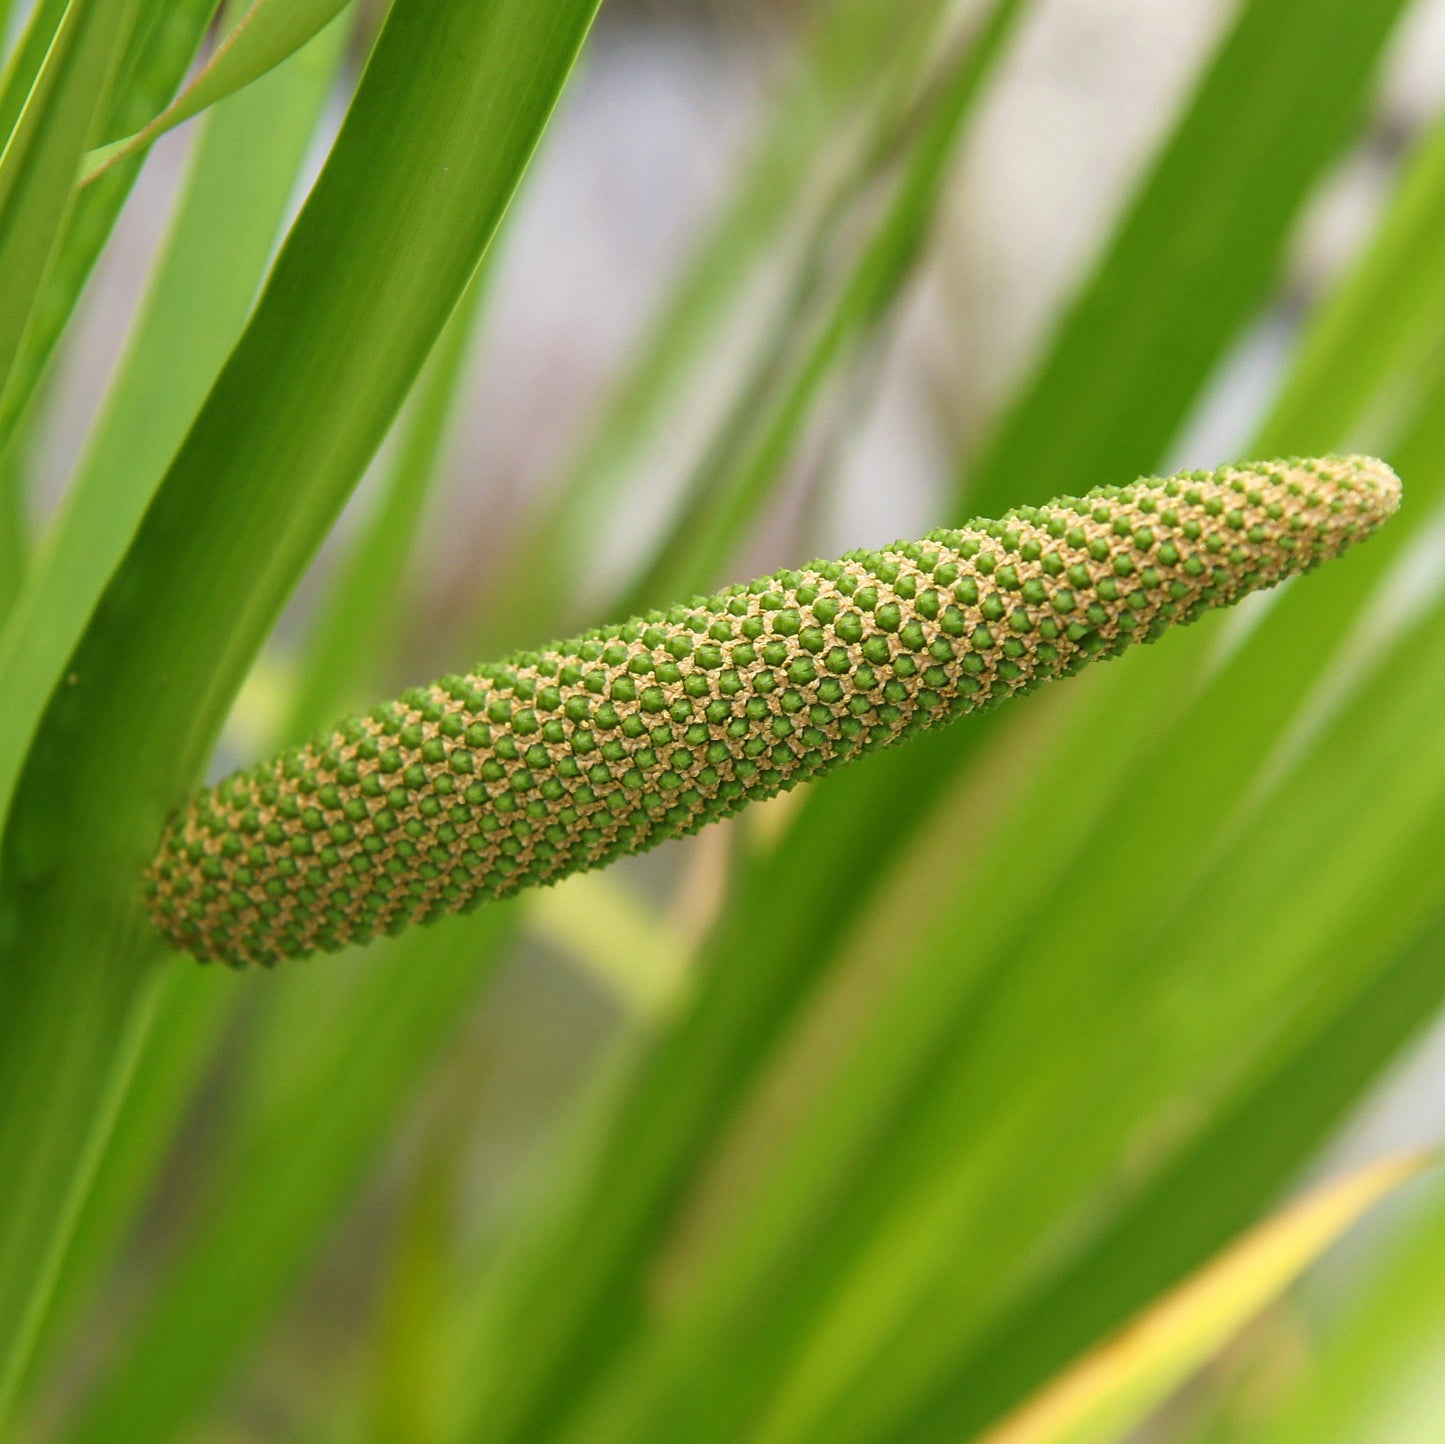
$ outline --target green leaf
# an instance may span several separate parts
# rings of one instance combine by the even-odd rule
[[[141,0],[73,0],[49,47],[0,158],[0,398],[5,393],[72,199],[75,167],[109,89]]]
[[[461,1021],[511,927],[510,908],[500,906],[378,949],[362,963],[366,974],[334,1026],[312,1030],[297,1072],[245,1126],[212,1184],[214,1203],[170,1270],[157,1281],[154,1304],[129,1331],[117,1359],[64,1437],[73,1444],[132,1438],[163,1444],[199,1417],[328,1234],[424,1075]],[[299,974],[292,990],[317,996],[336,986],[324,975]],[[304,1151],[295,1147],[302,1135],[310,1139]]]
[[[351,4],[353,0],[254,0],[216,47],[211,57],[178,97],[139,129],[87,155],[82,184],[92,183],[102,172],[151,145],[160,135],[260,78],[316,36]]]
[[[126,1398],[126,1359],[86,1417],[141,1407],[149,1412],[146,1432],[172,1426],[159,1422],[196,1411],[269,1319],[291,1280],[317,1246],[462,1011],[465,997],[486,970],[508,930],[493,916],[449,939],[376,956],[339,1009],[325,1007],[318,996],[346,992],[346,984],[298,975],[276,980],[260,999],[264,1046],[249,1049],[253,1069],[270,1084],[243,1113],[242,1137],[227,1144],[218,1163],[225,1191],[244,1186],[253,1169],[288,1171],[294,1185],[273,1209],[241,1208],[210,1218],[212,1243],[196,1243],[195,1273],[162,1287],[157,1313],[147,1315],[152,1333],[165,1334],[165,1299],[194,1289],[220,1299],[234,1286],[227,1269],[229,1259],[263,1250],[269,1267],[246,1278],[244,1293],[215,1317],[215,1328],[198,1334],[186,1324],[185,1368],[172,1374],[177,1398],[162,1405],[146,1389],[144,1406]],[[327,716],[347,678],[363,679],[376,664],[377,643],[394,620],[396,579],[444,440],[486,275],[484,262],[418,381],[386,502],[350,564],[298,695]],[[258,112],[278,123],[285,111],[269,93],[283,77],[302,71],[289,83],[316,84],[306,60],[324,36],[276,72],[222,105],[216,116]],[[275,1118],[297,1119],[321,1097],[339,1098],[326,1139],[299,1170],[289,1154],[289,1124],[274,1124]],[[347,1088],[345,1076],[356,1056],[366,1056],[382,1076],[376,1089]],[[250,149],[216,156],[217,163],[234,166]],[[327,42],[326,58],[337,58],[343,31]],[[267,1147],[277,1151],[272,1164],[260,1163]],[[334,1071],[317,1079],[326,1058]]]
[[[821,304],[807,307],[803,295],[779,323],[772,345],[719,430],[717,440],[692,477],[683,507],[656,547],[651,564],[635,580],[616,610],[629,615],[714,586],[745,530],[782,479],[823,388],[882,326],[918,265],[960,137],[1026,8],[1020,0],[996,0],[983,18],[978,32],[938,76],[925,78],[922,104],[899,128],[902,134],[876,147],[883,157],[906,144],[910,147],[894,192],[852,261]],[[826,250],[843,223],[831,210],[822,220],[815,241],[817,252]]]
[[[1022,500],[1043,498],[1066,476],[1071,487],[1090,487],[1148,471],[1158,465],[1206,378],[1268,291],[1291,220],[1316,180],[1356,129],[1377,57],[1404,5],[1401,0],[1257,0],[1245,5],[1206,72],[1173,135],[1135,194],[1102,262],[1068,309],[1033,378],[1009,409],[968,474],[968,507],[987,516]]]
[[[259,287],[345,37],[340,29],[323,36],[288,69],[261,81],[254,95],[218,110],[201,136],[186,187],[142,310],[65,502],[0,640],[0,687],[16,700],[0,727],[0,799],[7,799],[18,766],[47,701],[158,485],[245,324]]]
[[[396,599],[426,501],[437,481],[440,465],[460,404],[459,390],[490,278],[495,246],[484,261],[420,377],[379,505],[345,563],[316,626],[282,738],[286,743],[307,740],[364,700],[367,688],[377,682],[378,660],[389,655],[396,637]]]
[[[211,1338],[188,1338],[192,1374],[174,1375],[181,1398],[172,1408],[197,1408],[270,1316],[282,1292],[322,1236],[455,1020],[466,992],[494,955],[504,931],[492,920],[460,937],[451,952],[433,941],[424,958],[408,954],[374,959],[363,988],[333,1017],[315,997],[344,987],[317,977],[278,980],[250,1005],[263,1009],[269,1036],[299,1027],[294,1072],[273,1052],[250,1051],[252,1066],[273,1082],[256,1117],[246,1119],[242,1138],[223,1150],[221,1173],[257,1166],[260,1136],[284,1151],[284,1128],[266,1132],[277,1114],[293,1119],[320,1096],[346,1097],[345,1109],[334,1109],[326,1147],[316,1150],[298,1175],[293,1161],[278,1157],[273,1167],[289,1169],[296,1181],[279,1210],[263,1210],[266,1239],[248,1241],[257,1220],[247,1208],[211,1219],[222,1241],[212,1257],[218,1269],[229,1258],[263,1248],[271,1268],[246,1280],[247,1301],[225,1309]],[[475,280],[419,381],[420,394],[408,422],[393,485],[407,494],[406,506],[382,508],[391,524],[379,549],[387,571],[403,559],[416,505],[430,480],[482,288]],[[259,127],[269,121],[299,161],[294,104],[282,104],[290,91],[319,102],[331,64],[339,57],[344,31],[338,28],[245,92],[221,104],[213,123],[236,116],[238,149],[218,147],[210,160],[223,173],[253,154]],[[133,1175],[143,1176],[136,1154],[154,1156],[157,1134],[167,1138],[165,1106],[180,1101],[178,1085],[199,1056],[172,1028],[173,1047],[143,1061],[140,1079],[151,1094],[162,1090],[160,1105],[144,1095],[121,1116],[133,1136],[117,1150]],[[193,1029],[206,1038],[234,990],[216,988],[216,978],[182,969],[169,987]],[[321,697],[337,676],[361,675],[375,663],[373,639],[350,612],[344,635],[357,648],[350,672],[337,670],[338,634],[313,652],[320,675],[302,693]],[[395,587],[372,568],[351,601],[382,630],[389,621]],[[363,1054],[386,1073],[387,1086],[358,1093],[341,1081],[350,1059]],[[314,1068],[324,1047],[336,1061],[334,1076],[318,1084]],[[115,1210],[117,1185],[98,1189],[92,1212]],[[223,1295],[227,1282],[212,1272],[199,1287]],[[118,1381],[106,1396],[112,1408],[123,1408]]]
[[[1445,250],[1438,241],[1445,228],[1445,115],[1441,116],[1410,158],[1387,217],[1370,242],[1367,253],[1311,319],[1305,341],[1258,441],[1261,448],[1309,449],[1321,443],[1332,447],[1353,436],[1385,384],[1423,364],[1438,338],[1440,317],[1445,311]]]
[[[42,700],[49,692],[202,399],[241,330],[259,285],[343,48],[343,28],[325,34],[257,85],[215,109],[202,130],[175,216],[127,351],[64,508],[47,539],[14,626],[0,645],[0,675],[16,696]],[[57,1289],[60,1297],[47,1330],[51,1349],[123,1235],[170,1141],[235,991],[211,973],[171,971],[159,998],[156,1028],[116,1120],[117,1135],[103,1160]],[[27,710],[16,707],[10,721],[18,722]]]
[[[920,1398],[897,1434],[898,1444],[925,1444],[945,1430],[979,1430],[1019,1402],[1059,1367],[1205,1258],[1279,1194],[1407,1043],[1425,1030],[1445,1000],[1445,979],[1437,966],[1443,929],[1438,918],[1354,993],[1340,1000],[1329,1018],[1281,1045],[1214,1114],[1202,1132],[1146,1182],[1105,1229],[1049,1273],[933,1391]]]
[[[0,81],[0,135],[11,136],[69,7],[70,0],[41,0],[30,11],[23,31],[7,59]]]
[[[1344,1318],[1332,1324],[1306,1375],[1284,1386],[1283,1406],[1278,1401],[1263,1422],[1255,1421],[1246,1436],[1260,1444],[1354,1444],[1365,1439],[1401,1444],[1427,1444],[1438,1429],[1440,1364],[1445,1354],[1445,1317],[1439,1280],[1445,1275],[1445,1211],[1437,1188],[1422,1214],[1401,1229],[1384,1258],[1374,1262],[1360,1298],[1346,1302]],[[1229,1430],[1224,1437],[1233,1439],[1241,1431]]]
[[[16,1329],[46,1285],[36,1263],[50,1252],[57,1203],[74,1191],[98,1104],[120,1085],[115,1048],[155,963],[139,885],[141,868],[169,807],[194,784],[234,693],[276,614],[364,469],[487,247],[593,19],[593,0],[566,0],[539,13],[528,0],[439,8],[424,0],[401,0],[392,11],[329,161],[279,257],[266,290],[99,604],[39,728],[12,803],[0,873],[0,1090],[30,1103],[0,1120],[0,1168],[11,1181],[0,1220],[0,1358],[16,1358]]]
[[[474,649],[478,656],[536,640],[537,631],[570,622],[579,598],[566,598],[571,611],[559,611],[554,587],[540,597],[536,570],[522,560],[539,550],[554,558],[557,575],[582,576],[594,557],[597,536],[626,493],[623,486],[711,381],[707,365],[724,333],[736,328],[758,279],[781,253],[792,270],[817,258],[795,257],[799,213],[811,215],[813,175],[837,169],[832,150],[839,145],[866,145],[912,102],[942,7],[940,0],[913,0],[904,7],[872,0],[821,0],[812,16],[800,72],[783,88],[724,212],[689,257],[632,360],[564,469],[558,491],[495,586]],[[855,135],[857,114],[864,116],[862,142]],[[815,246],[827,241],[826,230],[809,238]]]
[[[1103,1444],[1122,1439],[1196,1369],[1206,1361],[1370,1209],[1417,1174],[1425,1162],[1418,1154],[1382,1160],[1321,1188],[1259,1226],[1135,1320],[1121,1334],[1101,1344],[980,1440],[980,1444]]]
[[[101,184],[77,195],[68,213],[52,265],[36,303],[31,323],[0,408],[0,438],[8,438],[30,408],[104,245],[140,171],[140,160],[118,168]],[[184,74],[204,36],[216,0],[173,0],[164,4],[148,4],[140,10],[104,112],[111,121],[150,114],[152,106],[170,95]]]

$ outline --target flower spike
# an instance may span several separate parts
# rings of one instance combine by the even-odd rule
[[[197,794],[170,821],[146,880],[153,919],[169,941],[200,958],[263,964],[337,948],[588,870],[693,830],[859,756],[1064,675],[1331,558],[1371,532],[1399,506],[1399,479],[1380,461],[1350,457],[1254,464],[1106,488],[884,548],[782,572],[413,690],[330,734]]]

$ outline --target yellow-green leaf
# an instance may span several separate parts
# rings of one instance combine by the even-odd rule
[[[1421,1170],[1427,1159],[1413,1153],[1389,1157],[1325,1186],[1261,1224],[1110,1339],[1086,1355],[978,1442],[982,1444],[1107,1444],[1122,1437],[1234,1335],[1375,1204]]]

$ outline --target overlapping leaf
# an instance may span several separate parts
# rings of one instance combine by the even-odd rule
[[[12,1186],[0,1238],[0,1352],[12,1359],[47,1290],[45,1259],[65,1242],[54,1230],[58,1201],[84,1191],[83,1165],[103,1149],[108,1100],[124,1083],[117,1043],[133,1028],[153,957],[136,884],[138,865],[173,799],[193,783],[253,653],[388,426],[485,249],[527,162],[593,15],[589,2],[535,9],[503,0],[465,11],[409,2],[394,9],[329,162],[279,258],[257,310],[182,447],[70,662],[65,681],[41,722],[12,805],[3,861],[3,1088],[31,1105],[5,1114],[0,1149]],[[113,791],[119,774],[128,779],[123,801]]]
[[[107,169],[154,142],[162,134],[260,78],[315,37],[351,4],[353,0],[251,0],[199,71],[176,98],[132,133],[126,129],[86,159],[84,181],[90,182]]]

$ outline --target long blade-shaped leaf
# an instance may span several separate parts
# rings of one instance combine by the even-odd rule
[[[8,1355],[40,1281],[34,1265],[85,1150],[91,1120],[115,1075],[115,1041],[135,1004],[151,953],[139,883],[144,859],[171,803],[194,783],[238,684],[280,607],[377,446],[479,261],[516,186],[594,15],[594,0],[569,0],[540,12],[527,0],[439,8],[426,0],[402,0],[392,11],[332,155],[286,245],[251,323],[188,436],[71,661],[65,682],[41,722],[12,804],[0,879],[6,933],[0,941],[0,1088],[29,1103],[0,1120],[0,1165],[10,1182],[0,1223],[0,1355]]]
[[[29,410],[115,222],[139,174],[139,159],[108,174],[105,182],[75,196],[11,379],[0,406],[0,438],[7,438]],[[105,119],[125,121],[149,113],[156,103],[172,93],[201,43],[216,0],[169,0],[163,4],[145,6],[131,30],[129,51],[120,65],[105,110]]]
[[[1250,1428],[1250,1437],[1260,1444],[1355,1444],[1364,1440],[1387,1440],[1394,1444],[1428,1444],[1439,1430],[1441,1365],[1445,1357],[1445,1213],[1438,1192],[1425,1213],[1396,1239],[1357,1303],[1346,1304],[1347,1316],[1330,1330],[1307,1375],[1285,1390],[1286,1400],[1265,1423]],[[1224,1439],[1237,1439],[1240,1431],[1225,1429]]]
[[[336,1014],[318,1009],[315,991],[334,992],[347,984],[297,973],[275,980],[260,1000],[272,1032],[294,1024],[299,1032],[291,1068],[270,1049],[250,1061],[274,1085],[222,1155],[213,1189],[233,1205],[206,1218],[204,1238],[191,1240],[184,1277],[163,1277],[159,1290],[166,1302],[133,1331],[132,1348],[91,1407],[79,1428],[108,1437],[117,1430],[157,1437],[200,1408],[271,1313],[288,1284],[318,1243],[452,1027],[465,1014],[463,1004],[509,931],[492,914],[470,927],[388,951],[372,960],[363,981]],[[330,717],[348,678],[364,679],[377,664],[377,638],[386,634],[396,578],[438,455],[483,287],[475,280],[419,380],[389,496],[347,572],[354,580],[337,595],[346,604],[313,647],[310,675],[299,693]],[[288,1146],[293,1128],[322,1099],[333,1100],[325,1140],[298,1165]],[[276,117],[266,92],[300,68],[305,81],[304,54],[224,105],[218,116],[261,108]],[[237,1196],[280,1170],[291,1180],[283,1198],[258,1206]],[[199,1331],[184,1302],[177,1317],[174,1300],[198,1297],[211,1301],[214,1327]],[[166,1357],[170,1386],[161,1398],[149,1384],[153,1348]],[[345,1083],[357,1056],[366,1056],[374,1087],[358,1091]],[[264,1257],[267,1265],[235,1280],[228,1261],[238,1257]],[[170,990],[184,1001],[195,991],[183,976]],[[211,988],[189,1011],[223,1002]],[[142,1068],[142,1082],[168,1086]],[[164,1075],[170,1060],[160,1056],[156,1064]],[[185,1337],[180,1350],[168,1327]]]
[[[300,70],[262,82],[254,98],[232,110],[220,111],[201,139],[193,170],[148,296],[64,506],[0,640],[0,689],[17,701],[0,728],[0,752],[13,770],[48,697],[222,364],[240,335],[258,290],[344,36],[339,30],[298,59]],[[0,798],[7,794],[14,777],[0,783]]]
[[[48,693],[195,413],[242,328],[259,285],[343,48],[344,30],[324,35],[247,92],[217,107],[204,126],[172,227],[120,371],[69,497],[27,588],[16,626],[0,649],[0,672],[16,695]],[[158,1036],[139,1061],[134,1086],[117,1119],[117,1133],[78,1225],[49,1332],[55,1336],[128,1226],[177,1122],[234,990],[219,978],[183,970],[170,976],[158,1006]]]
[[[139,128],[87,158],[85,180],[94,180],[101,172],[150,145],[160,135],[258,79],[312,39],[351,4],[353,0],[254,0],[224,37],[207,63],[174,101]]]
[[[369,975],[334,1027],[314,1033],[300,1072],[248,1127],[214,1187],[218,1201],[180,1257],[178,1267],[160,1279],[157,1304],[130,1333],[113,1374],[105,1378],[66,1436],[71,1444],[104,1444],[117,1439],[169,1440],[201,1413],[323,1240],[412,1094],[418,1080],[454,1031],[510,928],[510,909],[501,907],[398,942],[368,961]],[[303,1157],[297,1155],[296,1138],[311,1136]],[[302,987],[326,987],[325,979],[311,978]]]
[[[30,11],[23,31],[7,60],[0,81],[0,133],[9,138],[29,97],[69,6],[69,0],[41,0]]]
[[[984,1436],[979,1444],[1105,1444],[1122,1438],[1178,1385],[1379,1201],[1418,1173],[1423,1161],[1414,1155],[1383,1160],[1321,1189],[1261,1225],[1109,1341],[1085,1357],[1015,1414]]]
[[[618,610],[634,613],[713,585],[746,527],[777,485],[824,387],[867,336],[880,328],[917,267],[958,142],[995,64],[1027,10],[1020,0],[997,0],[960,57],[927,90],[923,116],[914,118],[915,139],[895,192],[819,317],[804,319],[807,335],[796,357],[785,354],[796,346],[791,333],[779,337],[778,354],[758,375],[690,483],[690,495],[641,576],[636,579]],[[787,318],[786,333],[799,329],[798,318]]]
[[[288,742],[308,739],[364,699],[367,687],[377,681],[377,661],[387,656],[395,637],[395,600],[426,501],[434,486],[459,405],[459,390],[489,280],[493,250],[478,272],[420,379],[381,501],[334,585],[309,645],[308,657],[283,735]]]
[[[1105,1230],[1015,1309],[897,1427],[898,1444],[926,1444],[952,1429],[980,1429],[1015,1406],[1053,1372],[1210,1254],[1272,1200],[1341,1123],[1361,1095],[1408,1041],[1420,1034],[1445,1000],[1445,981],[1439,969],[1442,923],[1438,918],[1357,994],[1342,1000],[1332,1016],[1295,1046],[1287,1046],[1217,1114],[1207,1129],[1160,1172]]]
[[[0,398],[6,390],[72,198],[75,167],[106,97],[140,0],[72,0],[0,156]]]
[[[1078,486],[1094,486],[1153,468],[1184,420],[1202,384],[1274,278],[1285,232],[1310,187],[1354,131],[1380,49],[1404,6],[1396,0],[1281,0],[1246,5],[1203,79],[1171,141],[1134,197],[1102,263],[1074,301],[1034,378],[1011,408],[970,473],[968,505],[983,514],[1049,492],[1061,476]]]

